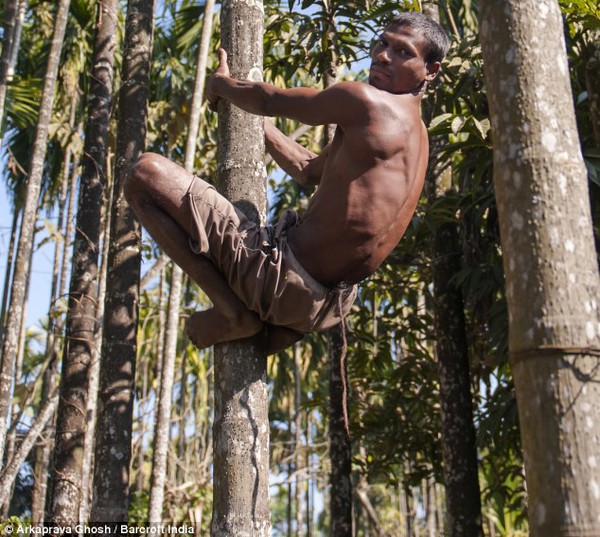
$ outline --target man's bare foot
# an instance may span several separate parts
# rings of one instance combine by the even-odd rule
[[[239,315],[233,320],[214,308],[207,310],[193,313],[188,320],[186,328],[187,335],[194,344],[199,348],[206,348],[218,343],[222,343],[245,338],[252,336],[259,332],[264,324],[255,313],[248,311]]]
[[[304,334],[288,328],[265,323],[263,328],[259,336],[263,339],[262,344],[267,355],[274,354],[284,350],[303,338]]]

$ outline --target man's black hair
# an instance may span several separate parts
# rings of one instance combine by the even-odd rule
[[[449,41],[446,34],[439,24],[429,17],[421,12],[409,11],[396,15],[385,27],[396,26],[408,26],[421,32],[426,39],[427,43],[424,53],[425,63],[440,62],[444,59],[449,47]]]

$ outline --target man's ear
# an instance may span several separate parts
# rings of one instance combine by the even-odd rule
[[[440,70],[441,64],[441,62],[437,61],[436,62],[432,62],[427,64],[427,71],[426,80],[427,82],[431,82],[436,77]]]

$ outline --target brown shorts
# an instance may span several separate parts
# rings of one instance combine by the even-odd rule
[[[286,211],[276,226],[261,227],[248,220],[241,211],[236,208],[210,185],[195,176],[187,192],[192,214],[190,246],[194,253],[204,255],[210,259],[225,276],[231,288],[248,309],[256,312],[263,321],[305,333],[327,329],[337,324],[349,311],[355,299],[357,291],[356,286],[341,285],[331,288],[323,285],[310,276],[297,260],[287,244],[286,229],[298,224],[298,217],[294,211]]]

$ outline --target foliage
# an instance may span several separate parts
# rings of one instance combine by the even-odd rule
[[[369,483],[369,495],[387,531],[399,517],[399,495],[409,491],[418,503],[424,500],[425,484],[442,482],[439,387],[434,349],[431,284],[432,236],[443,223],[454,222],[460,227],[461,271],[451,277],[462,293],[467,321],[484,512],[502,536],[526,531],[526,498],[514,389],[508,363],[507,316],[500,240],[492,177],[491,131],[477,28],[477,0],[438,1],[441,21],[452,37],[452,47],[437,83],[431,88],[423,107],[432,144],[431,168],[449,173],[450,182],[442,196],[424,196],[403,240],[375,275],[361,284],[359,298],[349,317],[350,415],[354,446],[354,472]],[[423,9],[423,1],[273,0],[265,3],[265,79],[281,86],[322,85],[328,75],[326,67],[334,61],[341,77],[363,77],[371,40],[384,22],[398,9]],[[273,494],[274,528],[282,534],[287,528],[287,504],[293,501],[293,511],[309,508],[289,498],[288,480],[300,475],[300,486],[327,498],[327,346],[323,334],[307,336],[300,346],[300,368],[296,372],[292,348],[269,360],[272,472],[279,485]],[[194,349],[181,337],[175,385],[167,517],[176,522],[188,521],[193,514],[202,517],[202,530],[208,532],[211,497],[212,356]],[[164,1],[157,21],[153,54],[148,148],[182,163],[203,5],[197,0]],[[4,178],[17,207],[26,186],[26,171],[53,21],[53,1],[29,1],[16,75],[9,83],[3,151],[6,163]],[[58,96],[52,121],[49,158],[45,168],[43,205],[51,211],[56,207],[60,181],[68,150],[79,156],[96,3],[90,0],[72,0],[67,38],[63,49]],[[131,523],[143,523],[146,518],[155,402],[160,375],[161,351],[169,274],[168,268],[159,282],[155,281],[141,292],[137,371]],[[591,0],[560,0],[582,148],[588,167],[596,220],[600,210],[600,152],[593,138],[584,74],[590,43],[600,27],[599,7]],[[271,163],[269,167],[270,215],[273,220],[286,208],[304,209],[312,192],[295,184]],[[30,331],[25,351],[23,383],[15,389],[15,400],[31,409],[38,405],[45,360]],[[195,163],[195,171],[210,179],[215,170],[217,117],[203,109]],[[185,290],[181,318],[209,305],[206,297],[192,284]],[[317,152],[322,141],[323,128],[311,128],[301,135],[298,142]],[[145,267],[151,265],[161,253],[146,236],[144,240]],[[300,125],[292,120],[277,119],[277,127],[291,135]],[[218,48],[219,28],[216,24],[210,50]],[[320,515],[320,527],[328,528],[328,513]],[[58,229],[51,239],[67,241]],[[296,401],[296,382],[301,398]]]

